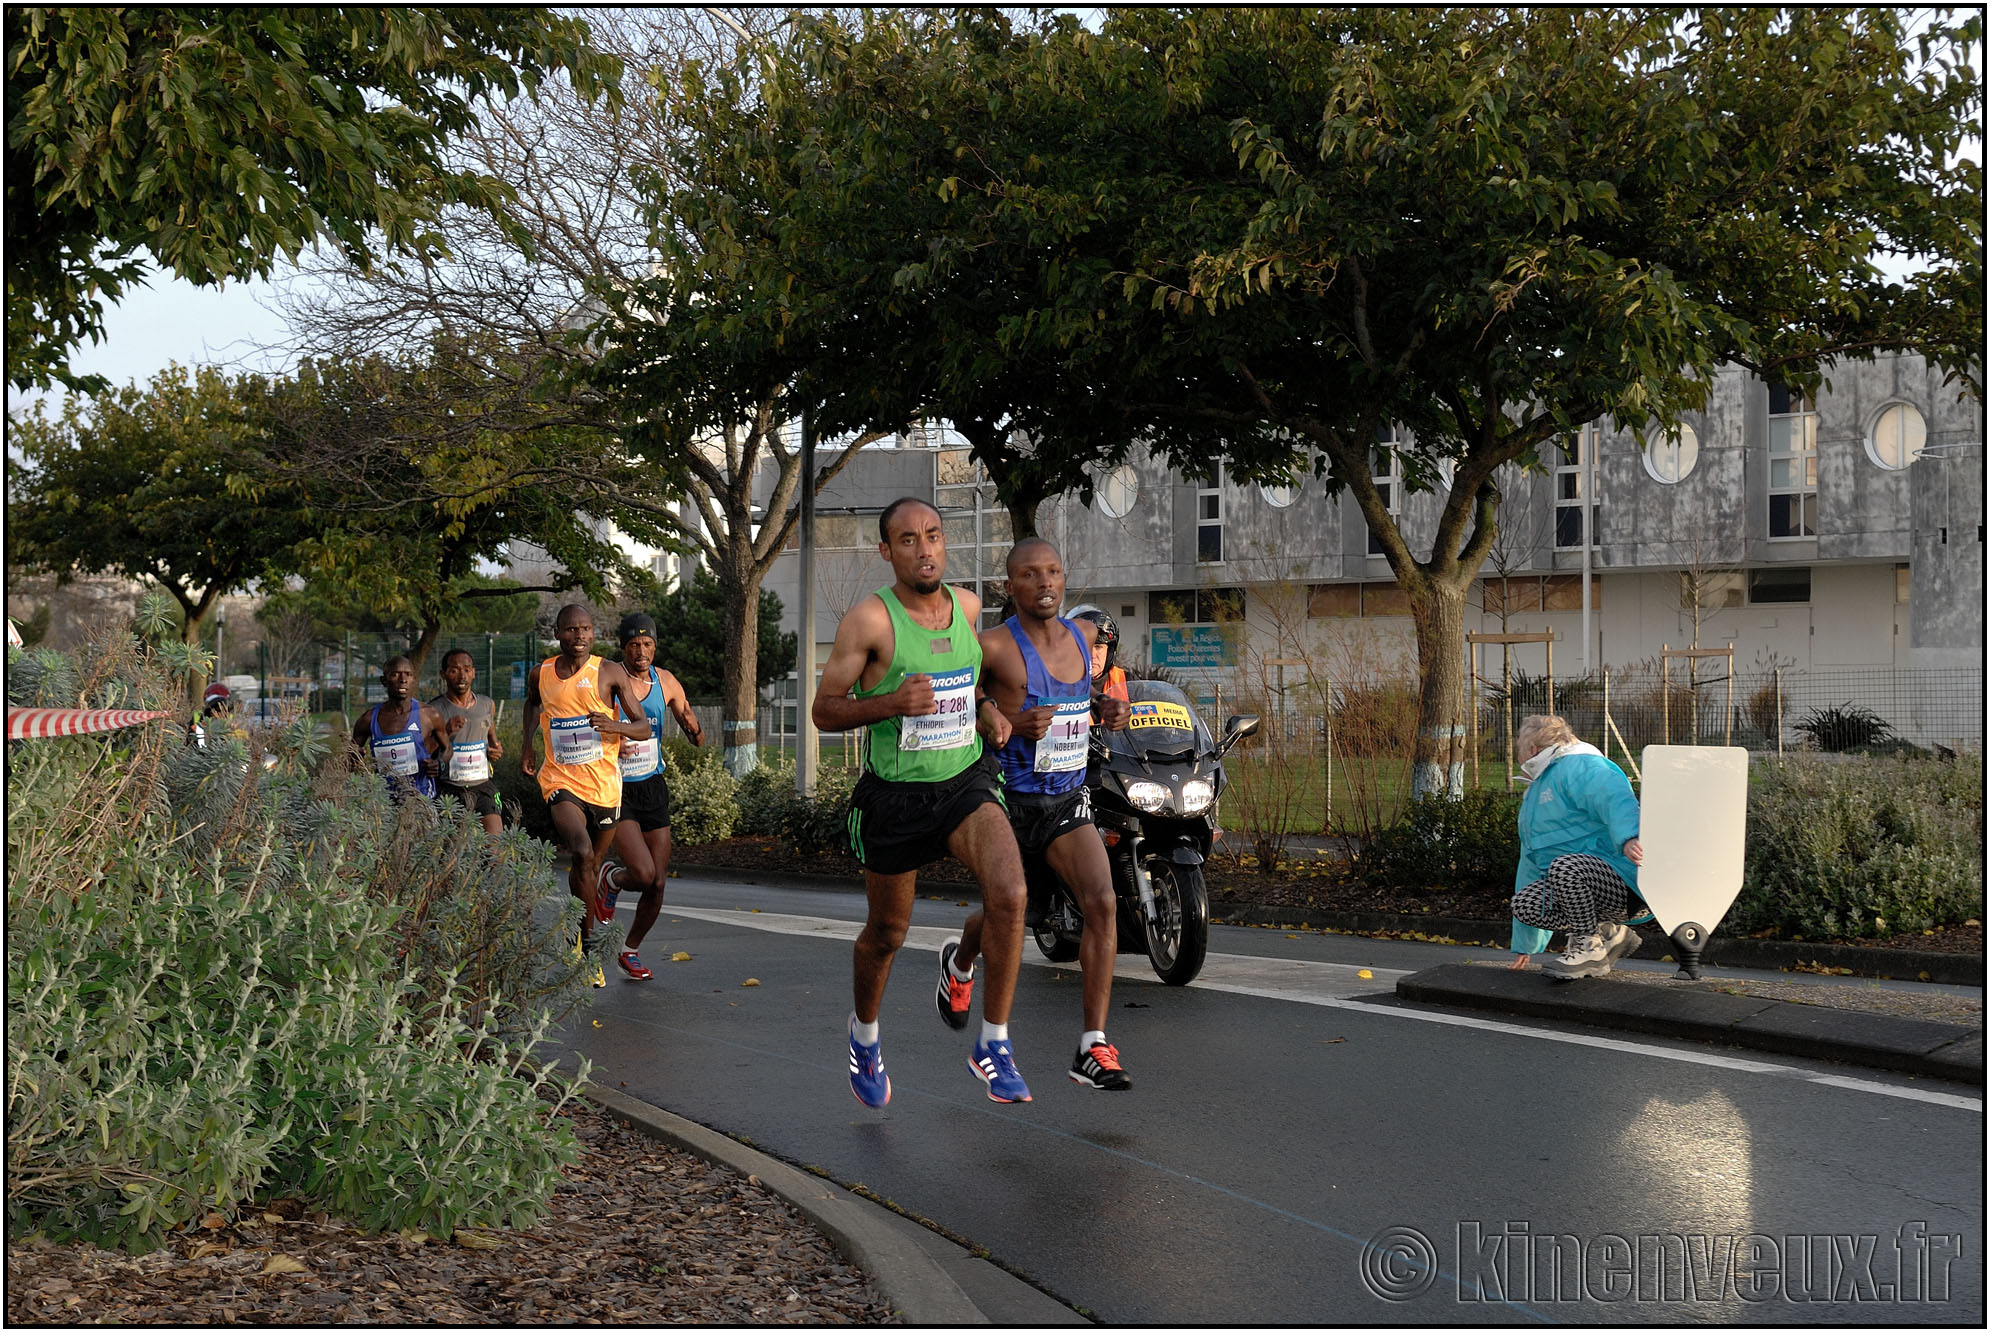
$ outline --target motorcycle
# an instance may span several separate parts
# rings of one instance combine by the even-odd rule
[[[1162,982],[1185,986],[1199,974],[1206,956],[1209,922],[1207,889],[1202,868],[1214,841],[1216,804],[1224,786],[1222,755],[1259,728],[1260,718],[1250,713],[1228,717],[1220,740],[1214,739],[1181,690],[1161,681],[1129,680],[1127,686],[1131,715],[1125,731],[1092,730],[1087,780],[1093,820],[1106,846],[1116,901],[1117,952],[1146,954]],[[1075,896],[1041,857],[1025,857],[1031,927],[1038,949],[1052,962],[1077,958],[1084,921]]]

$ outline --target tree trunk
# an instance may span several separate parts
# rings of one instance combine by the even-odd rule
[[[1461,708],[1463,676],[1463,618],[1469,579],[1458,581],[1443,580],[1420,571],[1413,579],[1403,580],[1414,620],[1418,651],[1419,693],[1418,726],[1412,753],[1412,794],[1419,799],[1438,793],[1461,799],[1464,787],[1465,727]]]
[[[750,553],[733,563],[722,563],[716,571],[723,593],[722,640],[730,645],[722,664],[722,705],[723,755],[728,772],[737,779],[751,772],[758,763],[757,742],[759,603],[760,571],[753,569]]]
[[[425,617],[420,636],[407,654],[416,676],[419,679],[425,661],[439,637],[442,623],[440,617]]]

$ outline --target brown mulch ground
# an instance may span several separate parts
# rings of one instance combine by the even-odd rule
[[[1208,864],[1212,914],[1245,905],[1306,910],[1359,910],[1447,916],[1503,922],[1508,919],[1506,897],[1433,889],[1414,894],[1343,878],[1329,855],[1295,859],[1274,875],[1240,865],[1219,855]],[[680,847],[673,851],[673,867],[709,866],[769,873],[800,873],[844,878],[861,885],[863,868],[852,856],[827,853],[812,857],[799,857],[776,837],[742,837],[719,843]],[[1865,946],[1949,953],[1982,953],[1986,944],[1981,921],[1920,934],[1833,941]],[[920,883],[972,889],[973,877],[954,860],[945,857],[920,872]]]
[[[9,1323],[295,1324],[792,1323],[885,1323],[893,1315],[860,1271],[847,1265],[803,1217],[747,1178],[650,1139],[584,1106],[570,1114],[584,1154],[552,1197],[549,1217],[534,1229],[470,1232],[468,1244],[416,1235],[367,1235],[327,1218],[303,1216],[295,1201],[272,1201],[236,1226],[177,1235],[166,1248],[136,1258],[90,1246],[32,1242],[7,1244],[6,1316]]]

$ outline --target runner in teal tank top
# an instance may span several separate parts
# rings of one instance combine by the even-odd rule
[[[880,556],[891,565],[896,581],[853,607],[840,624],[811,712],[823,732],[867,728],[867,764],[852,794],[848,827],[852,849],[865,868],[868,916],[853,953],[854,1004],[849,1031],[851,1089],[863,1104],[880,1108],[890,1100],[890,1082],[883,1066],[878,1018],[891,964],[909,928],[918,868],[950,853],[974,873],[982,892],[980,949],[987,962],[981,1035],[968,1061],[993,1101],[1028,1101],[1031,1093],[1016,1068],[1006,1026],[1023,945],[1024,888],[1021,859],[1003,807],[1001,770],[983,740],[998,748],[1009,738],[1010,722],[980,693],[979,597],[945,585],[945,537],[940,515],[930,503],[910,497],[893,502],[880,517]],[[948,1022],[965,1026],[966,1002]]]

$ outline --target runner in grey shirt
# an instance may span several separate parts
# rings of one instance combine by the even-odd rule
[[[503,831],[501,798],[493,778],[492,763],[504,756],[495,733],[495,706],[493,700],[473,693],[476,670],[471,653],[458,647],[445,654],[441,668],[446,691],[428,704],[440,714],[450,739],[449,753],[443,756],[437,781],[438,795],[455,797],[471,815],[480,818],[484,829],[493,836]]]

